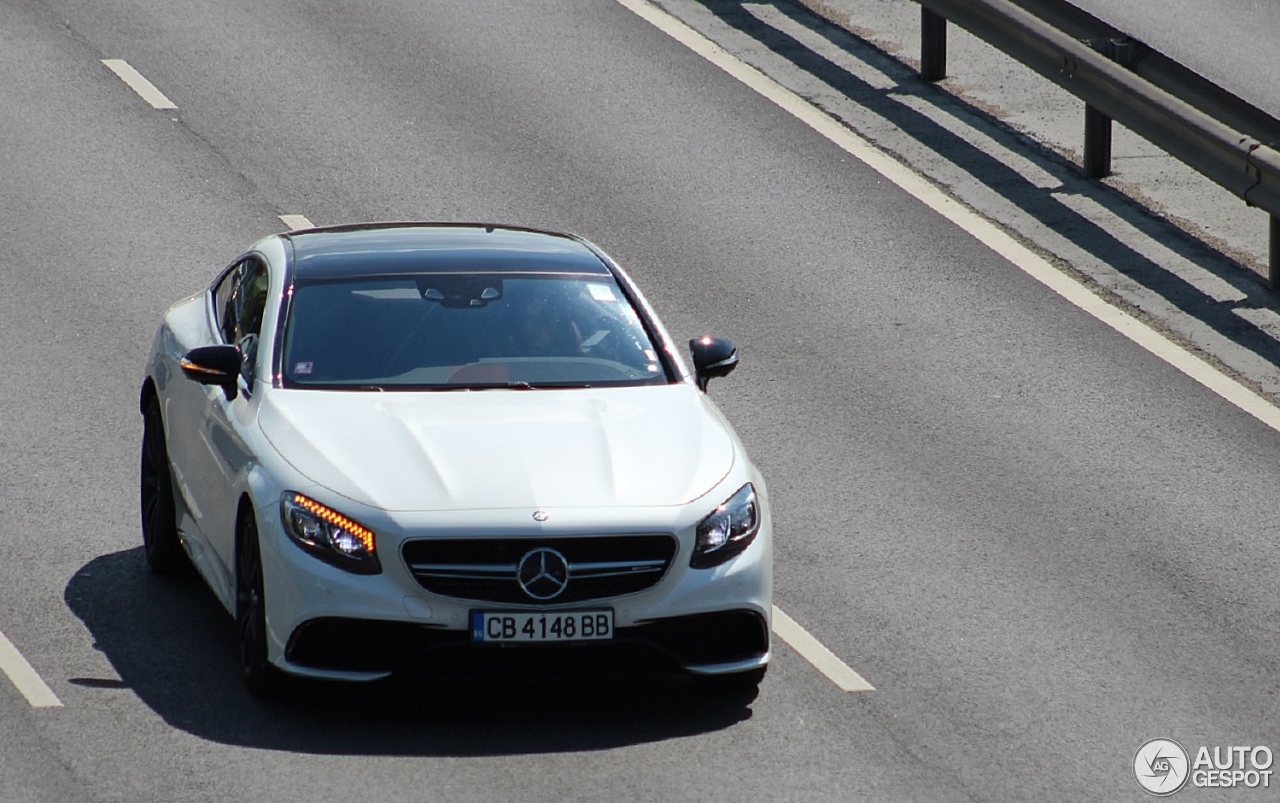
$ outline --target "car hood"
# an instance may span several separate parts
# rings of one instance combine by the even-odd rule
[[[364,504],[390,511],[433,511],[490,508],[532,508],[681,505],[703,495],[727,475],[735,462],[737,439],[705,395],[688,384],[638,388],[421,392],[359,392],[274,389],[265,395],[259,414],[259,427],[276,450],[303,475],[334,492]]]

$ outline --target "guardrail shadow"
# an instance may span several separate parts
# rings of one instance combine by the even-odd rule
[[[700,698],[678,679],[650,678],[582,682],[474,683],[387,682],[374,684],[345,684],[298,681],[279,697],[265,702],[251,697],[240,681],[234,623],[194,571],[174,579],[151,576],[141,547],[96,558],[73,575],[63,594],[69,608],[85,625],[121,679],[73,678],[70,683],[108,693],[127,687],[171,725],[208,740],[241,746],[316,754],[423,756],[481,756],[600,750],[721,730],[749,718],[752,712],[740,702]]]
[[[1280,367],[1280,341],[1235,312],[1244,309],[1269,309],[1280,313],[1280,300],[1264,286],[1262,278],[1251,268],[1156,215],[1119,190],[1084,177],[1078,165],[987,112],[942,89],[926,84],[911,67],[792,0],[754,0],[753,6],[768,6],[797,26],[815,33],[848,55],[894,80],[896,86],[886,89],[873,86],[784,31],[771,26],[735,0],[695,0],[718,19],[937,152],[978,182],[1014,203],[1037,222],[1053,229],[1075,246],[1267,362]],[[1238,301],[1220,301],[1122,241],[1115,234],[1060,202],[1058,195],[1083,196],[1202,270],[1229,284],[1245,297]],[[906,94],[976,124],[983,135],[1027,159],[1062,183],[1060,187],[1042,189],[1017,171],[899,99]]]

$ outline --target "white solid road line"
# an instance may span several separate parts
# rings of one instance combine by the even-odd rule
[[[13,684],[24,696],[32,707],[42,708],[62,707],[62,702],[36,672],[7,637],[0,631],[0,668]]]
[[[1017,267],[1092,316],[1274,430],[1280,431],[1280,410],[1268,400],[1185,349],[1136,318],[1111,305],[1003,231],[943,192],[807,101],[735,57],[681,21],[646,0],[617,0],[620,4],[760,94],[964,230]]]
[[[864,692],[875,691],[874,687],[780,609],[774,605],[772,612],[772,630],[794,650],[807,660],[844,692]]]
[[[179,108],[158,89],[135,69],[125,61],[121,59],[103,59],[102,63],[119,77],[143,99],[157,110],[175,110]]]
[[[305,229],[314,228],[314,224],[303,215],[291,214],[283,214],[278,216],[281,221],[288,227],[290,231]]]

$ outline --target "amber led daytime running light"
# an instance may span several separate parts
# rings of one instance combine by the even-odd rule
[[[185,370],[192,371],[209,375],[218,375],[220,372],[214,369],[202,366],[188,360],[184,359],[180,361],[180,367]]]
[[[297,505],[327,522],[348,532],[355,536],[370,554],[375,553],[374,533],[367,528],[327,507],[300,494],[295,494],[292,501]]]

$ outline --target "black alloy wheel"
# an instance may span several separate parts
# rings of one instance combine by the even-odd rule
[[[160,575],[171,574],[186,567],[187,558],[180,542],[176,521],[176,508],[166,442],[158,399],[152,398],[146,406],[140,464],[140,494],[141,522],[145,555],[151,571]]]
[[[258,530],[253,513],[248,511],[241,522],[236,552],[236,592],[237,628],[242,671],[245,684],[251,695],[262,697],[269,696],[278,690],[281,674],[268,660],[267,633],[263,575]]]

